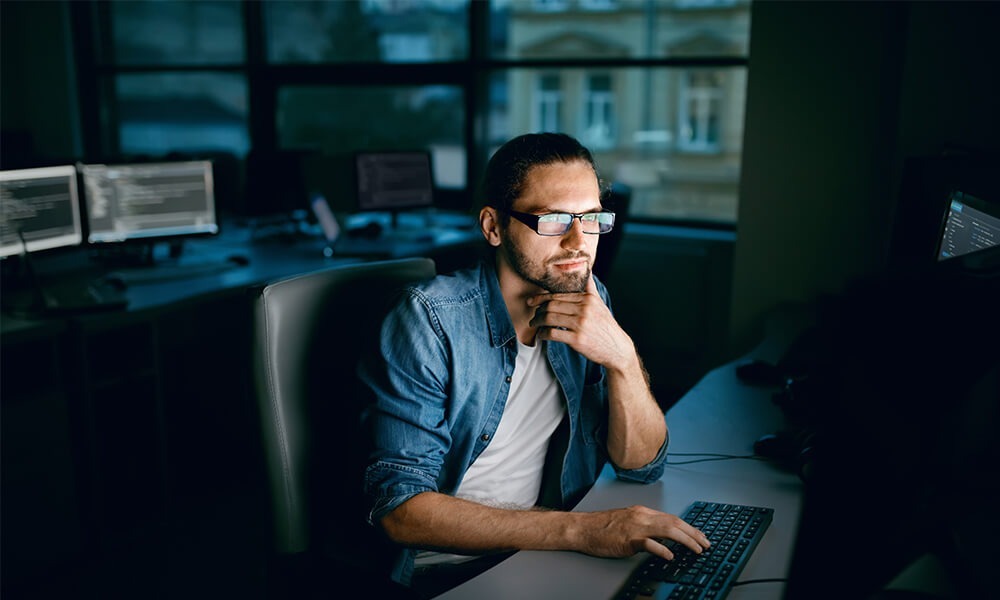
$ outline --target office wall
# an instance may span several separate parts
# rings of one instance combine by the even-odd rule
[[[68,3],[57,1],[34,2],[16,0],[0,2],[0,116],[0,129],[3,133],[0,158],[4,164],[19,164],[28,158],[27,153],[51,157],[79,157],[82,148],[71,41]]]
[[[748,92],[738,231],[734,250],[730,334],[730,354],[742,354],[759,340],[767,313],[785,302],[808,302],[826,293],[836,293],[853,280],[876,273],[884,267],[904,158],[938,152],[948,145],[996,151],[998,147],[996,99],[1000,37],[995,34],[1000,4],[967,2],[757,2],[753,4]]]
[[[764,317],[773,307],[787,301],[807,301],[883,266],[904,157],[936,152],[945,144],[997,150],[996,100],[1000,38],[995,32],[999,2],[781,2],[756,0],[753,5],[748,91],[738,235],[725,260],[725,242],[713,241],[695,251],[691,237],[675,243],[670,236],[639,236],[625,240],[619,262],[631,266],[614,281],[615,295],[628,310],[628,322],[636,327],[653,367],[667,374],[671,386],[683,385],[706,367],[751,348],[761,336]],[[79,154],[80,140],[66,2],[15,2],[0,2],[2,78],[0,85],[0,126],[6,134],[0,156],[9,152],[7,131],[27,131],[40,155],[67,156]],[[658,298],[688,289],[728,294],[709,306],[675,295],[669,311]],[[693,305],[700,311],[693,317],[683,309]],[[651,280],[644,266],[656,266]],[[709,329],[694,331],[692,322]]]

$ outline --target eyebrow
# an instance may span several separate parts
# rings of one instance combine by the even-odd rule
[[[571,214],[571,211],[558,209],[547,206],[541,208],[519,211],[517,212],[524,212],[541,215],[551,213],[562,213]],[[603,212],[607,210],[602,206],[598,206],[598,207],[587,210],[580,213],[572,213],[573,214],[586,214],[590,213]]]

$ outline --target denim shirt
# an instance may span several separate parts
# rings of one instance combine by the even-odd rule
[[[383,322],[377,355],[370,355],[360,364],[359,375],[373,393],[372,404],[365,410],[364,421],[374,440],[365,475],[364,490],[369,508],[369,521],[373,524],[413,496],[429,490],[453,495],[470,465],[488,445],[497,428],[508,396],[517,350],[516,335],[500,289],[494,265],[482,260],[478,266],[439,276],[406,288]],[[607,460],[606,440],[608,413],[607,387],[603,368],[561,342],[546,343],[548,360],[562,391],[567,411],[569,435],[559,477],[559,497],[554,508],[571,509],[593,485]],[[635,470],[615,469],[618,478],[645,483],[657,481],[664,471],[667,441],[650,464]],[[405,584],[410,581],[414,550],[404,549],[393,567],[393,578]],[[606,287],[597,280],[597,288],[604,302],[610,306]]]

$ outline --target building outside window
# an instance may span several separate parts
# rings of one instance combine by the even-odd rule
[[[538,131],[557,132],[563,130],[562,125],[561,113],[562,93],[560,87],[560,77],[556,74],[545,73],[538,78],[538,84],[534,96],[536,117],[534,130]]]
[[[583,143],[593,150],[614,147],[615,119],[616,114],[614,94],[612,86],[612,76],[606,72],[586,75],[586,88],[584,92],[584,121],[582,125],[580,138]]]
[[[719,125],[722,95],[722,90],[719,84],[719,74],[711,71],[689,71],[682,79],[680,94],[678,121],[678,146],[681,150],[697,152],[710,152],[717,151],[719,147]]]
[[[73,4],[88,17],[75,19],[82,100],[94,106],[85,145],[101,155],[153,155],[174,152],[225,151],[242,158],[254,149],[318,152],[337,162],[362,149],[425,148],[432,151],[437,186],[452,193],[452,205],[470,207],[475,185],[490,154],[507,138],[530,131],[557,130],[577,136],[594,151],[603,178],[632,186],[631,219],[732,227],[736,220],[749,44],[750,0],[288,0],[269,2],[127,0],[81,1]],[[99,41],[88,54],[86,40]]]

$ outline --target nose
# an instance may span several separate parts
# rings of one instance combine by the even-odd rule
[[[573,221],[569,230],[561,237],[561,246],[566,249],[573,250],[580,250],[586,247],[587,238],[592,236],[588,236],[588,234],[584,233],[582,221],[578,218]]]

